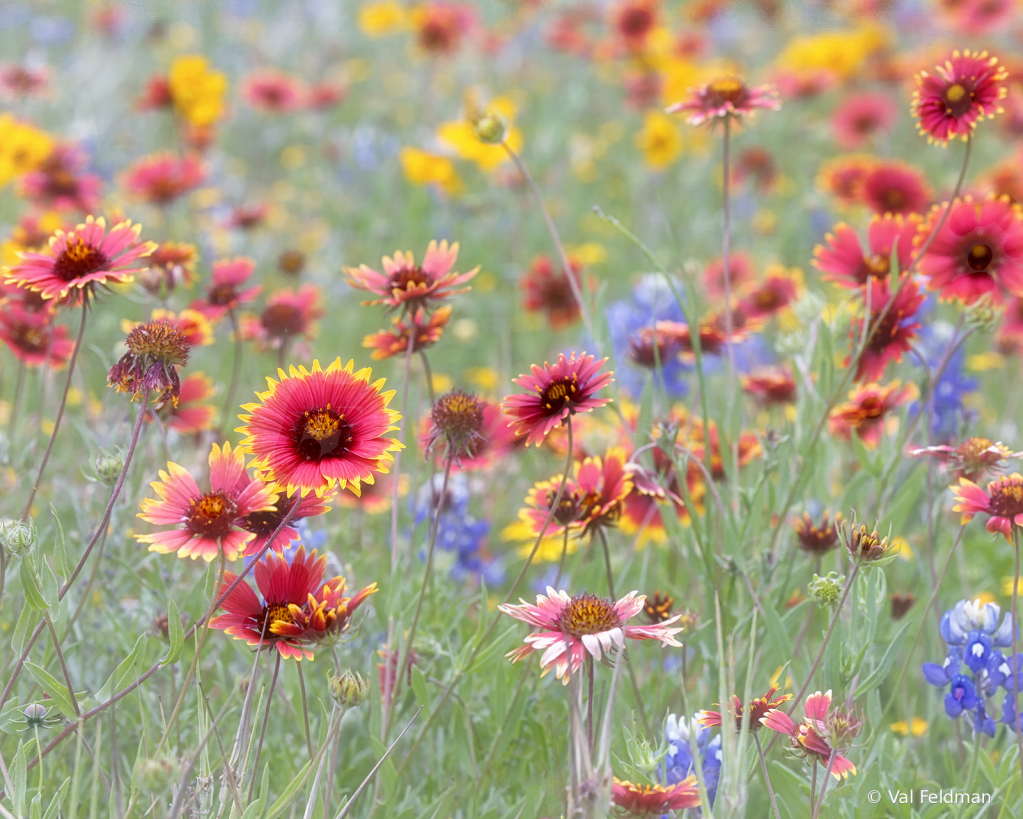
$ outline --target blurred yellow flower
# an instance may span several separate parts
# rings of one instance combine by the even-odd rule
[[[502,539],[506,541],[519,541],[523,543],[518,549],[518,554],[523,557],[528,557],[532,551],[535,543],[535,535],[531,534],[529,525],[521,521],[517,521],[505,527],[501,533]],[[564,544],[564,536],[560,535],[556,537],[544,537],[541,542],[534,558],[534,562],[555,562],[560,560]],[[567,545],[566,554],[573,554],[578,547],[578,539],[569,538]]]
[[[1003,583],[1002,592],[1004,597],[1011,597],[1013,592],[1013,577],[1008,576],[1003,578]],[[1019,594],[1023,595],[1023,577],[1021,577],[1017,588]]]
[[[0,115],[0,186],[39,167],[52,151],[53,141],[47,133],[6,113]]]
[[[176,58],[171,65],[168,75],[168,85],[176,113],[194,126],[203,127],[212,125],[223,115],[225,108],[225,97],[228,86],[226,75],[211,69],[206,58],[200,55],[185,55]]]
[[[496,371],[487,367],[473,367],[465,370],[463,376],[468,382],[477,387],[486,394],[493,394],[498,386],[502,381],[500,377]]]
[[[928,725],[927,721],[919,717],[913,717],[912,721],[908,724],[903,720],[891,724],[891,731],[902,736],[908,736],[911,732],[913,737],[918,737],[924,734],[928,730]]]
[[[444,123],[438,129],[438,138],[453,148],[462,159],[473,161],[485,172],[490,172],[505,162],[510,161],[510,157],[501,144],[486,143],[481,140],[474,127],[474,122],[487,115],[497,116],[507,124],[507,132],[504,140],[512,150],[518,153],[522,145],[522,135],[520,130],[512,125],[517,110],[511,98],[501,96],[493,98],[483,111],[477,111],[471,103],[467,104],[467,119]]]
[[[10,238],[0,243],[0,267],[8,267],[18,264],[20,260],[19,253],[37,249],[25,243],[28,238],[27,232],[19,226],[14,228]],[[40,232],[48,236],[52,234],[65,223],[57,211],[46,211],[37,218],[37,226]]]
[[[644,116],[644,122],[642,130],[636,134],[635,143],[643,152],[647,166],[654,170],[662,170],[672,164],[682,154],[683,144],[681,134],[674,120],[659,110],[650,110]]]
[[[569,257],[574,260],[585,266],[603,263],[607,258],[607,252],[605,247],[598,243],[592,242],[588,242],[580,245],[571,245],[566,247],[566,251]]]
[[[400,31],[408,26],[408,16],[403,6],[396,0],[381,0],[381,2],[368,3],[360,7],[358,14],[358,24],[361,31],[369,37],[384,37]]]
[[[972,355],[967,359],[967,368],[977,372],[995,369],[1001,369],[1005,363],[1005,358],[1000,354],[996,352],[989,352]]]
[[[788,44],[776,61],[779,66],[799,74],[809,74],[822,71],[831,73],[843,80],[849,78],[860,70],[867,59],[886,44],[888,37],[884,29],[877,25],[869,24],[855,30],[824,32],[816,35],[795,37]]]
[[[408,146],[401,149],[399,158],[405,175],[409,182],[419,186],[437,185],[450,195],[458,195],[463,189],[462,182],[452,162],[446,157],[417,148]]]

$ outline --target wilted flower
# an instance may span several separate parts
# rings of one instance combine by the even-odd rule
[[[843,520],[840,512],[835,514],[832,520],[830,511],[824,510],[819,524],[814,523],[808,512],[804,512],[801,518],[793,518],[792,526],[797,538],[799,548],[810,555],[819,556],[825,554],[835,548],[838,542],[838,524]]]
[[[110,370],[108,376],[108,385],[116,387],[118,392],[129,392],[136,401],[144,392],[159,393],[154,399],[156,410],[169,402],[177,403],[181,384],[176,368],[187,364],[191,345],[183,333],[172,324],[162,321],[155,321],[137,325],[129,333],[125,341],[128,351]]]
[[[761,719],[763,725],[790,738],[790,747],[798,755],[825,766],[831,764],[831,772],[837,781],[856,773],[856,768],[849,760],[839,753],[842,748],[831,745],[828,728],[829,721],[835,718],[828,713],[831,703],[831,690],[823,694],[819,691],[807,697],[805,704],[805,719],[798,724],[781,710],[774,709]]]
[[[857,526],[853,524],[847,524],[841,531],[843,543],[851,559],[856,563],[870,563],[881,559],[887,555],[894,545],[887,537],[881,537],[876,529],[871,531],[863,524]]]
[[[454,461],[460,461],[462,457],[473,457],[478,444],[482,439],[481,431],[484,423],[484,405],[479,396],[465,392],[459,388],[455,389],[439,397],[434,403],[430,416],[432,424],[431,434],[427,440],[425,450],[427,454],[436,447],[443,445],[446,449],[446,456]]]

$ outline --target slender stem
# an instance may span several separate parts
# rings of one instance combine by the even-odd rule
[[[400,471],[401,465],[401,449],[394,453],[391,519],[391,561],[392,573],[397,569],[399,544],[398,532]],[[404,444],[404,434],[408,404],[411,362],[414,346],[411,336],[407,347],[404,365],[401,402],[401,416],[399,420],[398,439]]]
[[[594,688],[594,663],[592,655],[587,654],[586,661],[587,691],[587,745],[591,756],[594,752],[593,738],[593,710]]]
[[[518,155],[506,142],[502,142],[502,146],[526,181],[537,204],[540,209],[549,233],[555,245],[565,275],[571,288],[573,296],[577,303],[589,337],[597,343],[594,335],[592,320],[581,289],[581,284],[572,273],[572,267],[554,222],[545,204],[541,190]]]
[[[602,548],[610,596],[613,601],[617,599],[614,586],[613,574],[610,557],[610,551],[608,541],[603,529],[598,527],[599,538],[602,544]]]
[[[100,538],[105,536],[114,505],[122,488],[138,442],[146,410],[149,393],[147,389],[143,394],[141,404],[123,467],[109,499],[103,516],[92,536],[75,568],[58,593],[58,602],[63,599],[80,574],[93,549]],[[0,697],[0,709],[2,709],[10,694],[29,654],[45,626],[41,620],[28,640]]]
[[[306,687],[304,679],[304,673],[300,662],[296,662],[296,667],[299,681],[303,712],[304,727],[308,751],[311,760],[314,754],[311,736]]]
[[[49,632],[62,672],[76,717],[81,717],[81,711],[74,691],[74,687],[70,677],[66,662],[52,619],[48,611],[44,613],[44,620]]]
[[[569,537],[569,528],[565,527],[561,554],[559,562],[558,570],[553,587],[558,588],[563,573],[567,552],[567,548]]]
[[[735,392],[735,365],[733,337],[733,322],[731,296],[731,281],[729,260],[731,223],[730,204],[730,141],[731,131],[730,127],[731,117],[725,117],[723,128],[722,170],[723,174],[723,223],[722,256],[724,283],[726,345],[729,371],[729,405],[733,399]]]
[[[37,754],[41,754],[42,748],[39,736],[38,724],[34,728],[34,733],[37,750]],[[44,782],[43,775],[44,773],[42,763],[39,766],[39,775],[38,779],[39,783],[38,788],[40,794],[42,794]]]
[[[228,315],[231,325],[234,342],[233,346],[232,369],[231,377],[226,395],[220,424],[219,437],[224,438],[229,421],[231,408],[235,401],[235,397],[239,381],[242,358],[242,340],[235,311],[233,308],[228,311]]]
[[[432,371],[425,348],[418,351],[424,370],[424,377],[427,389],[431,407],[436,402],[434,390]]]
[[[51,454],[63,417],[77,360],[82,344],[88,311],[88,298],[85,297],[81,307],[82,315],[75,346],[68,364],[64,387],[51,434],[45,451],[39,466],[33,486],[21,517],[23,519],[28,518],[33,503]]]
[[[8,439],[13,438],[19,412],[25,379],[26,366],[23,360],[19,362],[14,395],[11,403],[10,416],[8,422]]]
[[[764,752],[758,731],[753,734],[758,751],[760,761],[763,774],[773,810],[776,819],[780,819],[780,814],[769,775]]]
[[[812,774],[811,790],[810,811],[812,816],[815,810],[818,763],[816,757],[814,760]]]
[[[321,778],[328,759],[326,754],[322,752],[320,761],[313,782],[303,815],[303,819],[312,819],[320,786]],[[336,730],[340,722],[340,717],[344,714],[336,705],[331,715],[330,726],[328,732],[328,742],[333,747],[333,741]]]
[[[1012,530],[1013,534],[1014,559],[1014,576],[1011,605],[1012,613],[1012,650],[1013,658],[1010,666],[1013,672],[1013,698],[1014,712],[1016,716],[1015,732],[1018,752],[1018,761],[1021,772],[1021,783],[1023,783],[1023,731],[1020,727],[1019,690],[1020,675],[1018,666],[1019,658],[1017,646],[1019,626],[1018,621],[1018,604],[1020,577],[1020,558],[1019,527],[1014,525]]]
[[[247,801],[251,803],[254,791],[255,784],[258,774],[258,765],[265,736],[269,717],[271,703],[279,674],[281,663],[281,654],[276,652],[276,659],[269,691],[265,705],[263,718],[260,732],[256,747],[252,772]]]
[[[823,805],[825,796],[831,777],[833,765],[837,756],[837,750],[832,748],[821,785],[821,789],[819,797],[816,801],[816,805],[812,814],[812,819],[818,819]]]

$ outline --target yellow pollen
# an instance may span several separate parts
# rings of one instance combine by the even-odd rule
[[[946,94],[946,99],[951,102],[958,102],[965,96],[966,90],[961,84],[954,84],[947,89]]]
[[[343,416],[330,412],[329,404],[325,410],[318,410],[312,413],[307,413],[305,424],[305,432],[311,438],[317,441],[322,441],[336,434],[340,427],[340,423]]]
[[[725,78],[714,81],[709,88],[714,92],[724,101],[733,101],[737,100],[741,93],[744,85],[739,81],[733,78]]]
[[[197,506],[199,513],[208,518],[215,518],[223,514],[225,507],[223,500],[216,496],[205,496],[198,502]]]

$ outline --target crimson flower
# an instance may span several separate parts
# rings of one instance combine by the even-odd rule
[[[807,697],[804,705],[805,717],[802,722],[796,723],[784,712],[776,708],[769,711],[760,721],[764,726],[789,737],[791,749],[801,756],[827,766],[834,753],[834,759],[831,765],[831,774],[837,779],[847,778],[850,773],[856,775],[856,769],[852,762],[838,752],[840,749],[834,748],[829,740],[829,710],[831,703],[831,690],[823,694],[819,691]]]
[[[986,51],[976,53],[967,49],[962,52],[954,51],[952,57],[936,68],[934,75],[923,71],[916,76],[917,88],[913,93],[912,114],[917,118],[919,133],[927,136],[929,142],[936,141],[944,145],[951,139],[969,137],[979,121],[1001,112],[1000,101],[1008,94],[1004,82],[1009,74],[996,57],[989,57]]]

